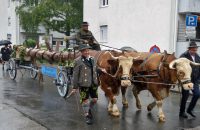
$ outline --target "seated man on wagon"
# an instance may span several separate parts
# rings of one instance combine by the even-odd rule
[[[76,39],[79,45],[82,44],[89,44],[89,45],[93,50],[97,50],[97,51],[101,50],[99,43],[97,42],[92,33],[89,29],[88,31],[88,26],[89,26],[88,22],[83,22],[81,26],[81,28],[77,34],[76,35]]]

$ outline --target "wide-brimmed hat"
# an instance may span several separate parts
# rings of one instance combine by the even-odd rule
[[[189,43],[188,49],[189,48],[198,48],[200,46],[197,46],[196,42],[192,41]]]
[[[91,47],[89,45],[85,44],[80,44],[79,47],[79,51],[81,51],[85,49],[91,49]]]
[[[85,26],[89,26],[88,22],[82,22],[82,24],[80,25]]]

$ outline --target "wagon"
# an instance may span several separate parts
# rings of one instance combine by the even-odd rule
[[[73,62],[75,58],[76,49],[74,48],[68,49],[68,51],[66,52],[60,53],[62,52],[47,51],[36,49],[24,48],[26,49],[26,53],[22,59],[19,55],[19,53],[16,53],[14,57],[9,60],[9,66],[8,71],[10,78],[10,79],[15,80],[17,75],[19,71],[24,70],[28,70],[29,74],[32,79],[36,79],[39,74],[50,77],[57,88],[59,95],[64,98],[67,96],[72,85],[73,64]],[[43,60],[47,61],[48,58],[48,62],[40,63],[39,64],[37,58],[41,56]],[[62,58],[65,62],[61,64],[57,63],[59,62],[61,58]],[[56,60],[53,64],[52,60],[54,59]]]
[[[15,58],[11,58],[8,62],[9,66],[8,67],[8,71],[10,78],[10,79],[14,80],[16,78],[18,71],[16,70],[20,70],[23,69],[28,70],[31,78],[36,79],[36,78],[38,74],[38,68],[35,66],[34,65],[31,61],[25,61],[21,62],[20,60]]]

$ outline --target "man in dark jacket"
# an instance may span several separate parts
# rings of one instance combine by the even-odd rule
[[[3,61],[2,60],[3,64],[3,71],[4,69],[4,65],[5,61],[9,61],[11,53],[11,48],[8,47],[8,44],[5,45],[5,46],[1,48],[2,59]]]
[[[193,95],[190,103],[187,109],[187,113],[193,117],[196,117],[194,113],[193,114],[193,110],[198,100],[198,99],[200,96],[199,84],[200,82],[200,67],[194,66],[192,66],[192,69],[191,80],[194,85],[193,87],[194,87],[192,91],[193,93]],[[196,43],[194,42],[190,42],[189,46],[187,51],[183,53],[180,57],[184,57],[194,62],[199,63],[200,63],[200,58],[198,54],[197,53],[198,47]],[[189,95],[189,90],[186,90],[182,89],[182,97],[180,107],[180,111],[179,116],[183,118],[188,118],[187,114],[185,112],[186,103],[188,99]]]
[[[81,26],[81,28],[78,33],[77,32],[76,38],[78,42],[78,44],[90,44],[88,45],[92,48],[91,49],[99,51],[100,49],[101,51],[99,43],[97,41],[94,37],[91,31],[89,29],[88,31],[88,26],[89,26],[88,22],[83,22]]]
[[[81,44],[79,47],[79,51],[81,52],[81,56],[76,59],[75,58],[75,63],[73,73],[73,86],[74,84],[73,91],[71,92],[76,92],[77,89],[79,89],[80,94],[80,98],[81,104],[83,108],[87,124],[92,124],[92,120],[93,116],[92,115],[91,110],[96,103],[98,98],[97,90],[98,88],[97,71],[102,71],[98,68],[97,70],[97,67],[94,61],[94,58],[90,56],[89,51],[89,50],[91,47],[86,44]],[[90,98],[91,96],[91,100]]]
[[[8,61],[10,58],[11,50],[8,46],[7,43],[5,46],[1,48],[1,52],[3,61]]]

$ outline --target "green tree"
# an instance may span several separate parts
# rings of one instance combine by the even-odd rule
[[[27,32],[36,33],[38,30],[39,25],[43,25],[46,29],[48,33],[50,30],[55,31],[69,35],[71,29],[75,29],[79,28],[81,23],[83,19],[83,0],[22,0],[22,4],[16,9],[17,14],[18,14],[20,19],[20,23],[23,29]]]
[[[35,5],[39,2],[35,0],[24,0],[22,1],[20,6],[16,8],[16,12],[19,16],[20,22],[20,24],[25,31],[30,33],[34,33],[38,31],[38,27],[41,22],[41,19],[39,19],[37,11],[35,8],[37,7],[32,5]]]

